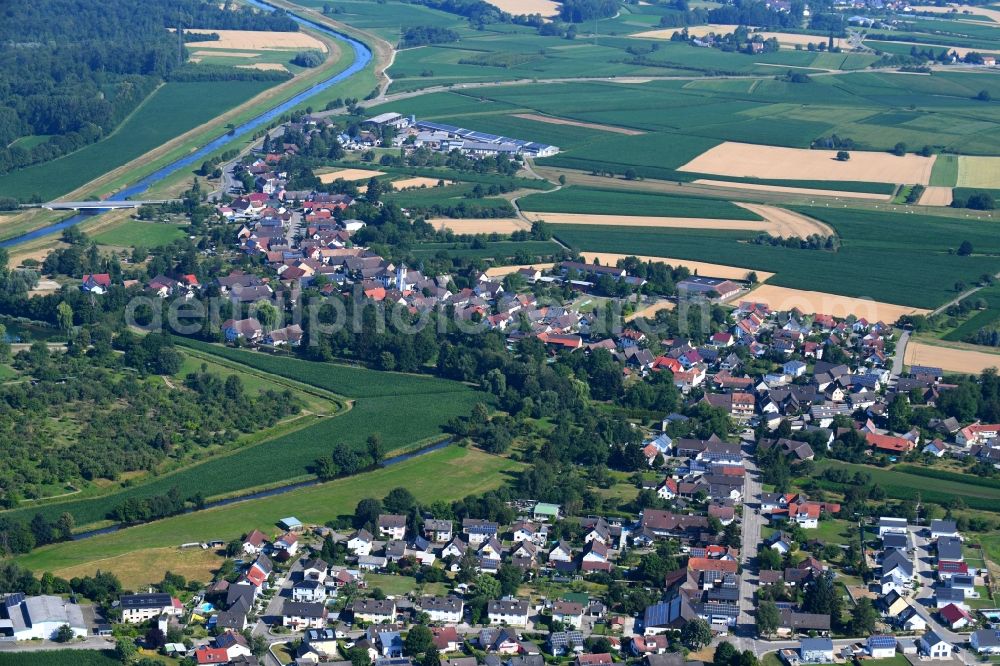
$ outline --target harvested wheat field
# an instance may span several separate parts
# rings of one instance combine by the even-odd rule
[[[426,221],[439,230],[449,229],[457,234],[489,234],[494,233],[509,234],[515,231],[523,231],[528,229],[528,225],[517,218],[462,218],[458,219],[432,219]]]
[[[891,199],[891,195],[819,189],[811,188],[802,188],[772,185],[714,180],[706,179],[693,180],[693,184],[707,185],[732,189],[741,189],[754,191],[788,193],[809,196],[848,198],[886,201]]]
[[[570,213],[526,213],[536,219],[552,224],[566,224],[634,227],[677,228],[689,228],[723,230],[744,230],[765,232],[778,236],[794,236],[805,237],[812,234],[831,235],[835,233],[829,226],[806,216],[773,206],[743,203],[735,203],[763,217],[764,221],[673,217],[601,215]]]
[[[530,113],[525,113],[521,114],[514,114],[514,117],[550,124],[572,126],[633,136],[645,134],[643,131],[636,130],[615,126],[573,120]]]
[[[957,183],[958,187],[965,187],[995,189],[1000,188],[1000,157],[982,156],[960,156],[958,161],[959,165]]]
[[[746,268],[675,258],[638,255],[638,259],[645,262],[661,262],[674,267],[687,267],[691,272],[701,276],[740,280],[745,280],[749,272],[756,272],[759,281],[763,282],[772,277],[774,273]],[[603,265],[615,266],[618,260],[634,255],[585,251],[581,253],[585,261],[593,262],[598,261]]]
[[[337,171],[326,173],[316,173],[321,183],[326,184],[332,183],[337,180],[352,181],[365,180],[382,175],[383,172],[373,170],[361,169],[342,169]]]
[[[737,205],[763,217],[771,234],[785,237],[796,236],[804,238],[810,235],[817,234],[824,236],[830,236],[835,235],[835,231],[826,224],[805,215],[774,206],[757,204],[733,202]]]
[[[542,220],[551,224],[593,225],[608,226],[637,227],[714,229],[721,230],[745,230],[768,231],[767,223],[763,221],[672,217],[610,215],[598,215],[579,213],[571,213],[531,212],[525,211],[525,215],[529,216],[534,220]]]
[[[255,64],[243,65],[237,65],[236,68],[241,68],[265,71],[288,71],[284,64],[278,63],[253,63]]]
[[[872,321],[895,322],[900,316],[908,314],[926,314],[928,310],[821,292],[794,289],[764,284],[741,299],[747,301],[764,303],[776,310],[789,310],[795,307],[807,314],[825,314],[840,318],[852,315]]]
[[[261,50],[285,50],[308,49],[327,52],[327,47],[322,41],[302,31],[292,32],[284,32],[237,30],[221,30],[211,29],[203,32],[219,34],[219,40],[194,41],[186,43],[190,47],[198,49]],[[187,33],[202,33],[202,29],[188,30]]]
[[[649,318],[654,317],[657,312],[664,310],[675,310],[676,304],[670,301],[664,300],[660,300],[637,311],[626,317],[626,321],[631,321],[640,317]]]
[[[488,268],[484,273],[490,277],[502,277],[515,272],[524,268],[534,269],[543,271],[552,269],[555,264],[547,263],[541,264],[529,264],[517,265],[499,266]]]
[[[551,0],[487,0],[489,4],[513,15],[529,15],[538,14],[544,17],[551,17],[557,15],[560,9],[559,4]]]
[[[935,158],[908,154],[902,157],[880,152],[851,151],[849,161],[837,161],[835,150],[813,150],[740,143],[727,141],[706,151],[681,167],[680,171],[777,180],[811,180],[922,184],[928,184]]]
[[[402,190],[412,188],[419,188],[423,187],[430,188],[438,186],[441,179],[426,177],[414,177],[391,182],[394,190]],[[445,180],[444,185],[451,185],[455,182]]]
[[[939,367],[947,371],[962,373],[978,373],[988,368],[995,368],[1000,367],[1000,355],[971,349],[944,347],[920,342],[910,341],[906,348],[904,362],[908,365],[923,365]]]
[[[948,187],[934,186],[928,186],[919,199],[918,204],[926,206],[949,206],[952,202],[952,188]]]
[[[982,6],[958,5],[949,5],[941,7],[933,6],[920,6],[911,8],[915,11],[919,12],[942,13],[942,14],[955,12],[960,15],[965,12],[975,15],[984,16],[989,18],[996,23],[993,27],[1000,27],[1000,11]],[[971,19],[966,19],[974,21],[978,25],[991,25],[990,23]]]
[[[826,36],[806,35],[767,31],[751,32],[752,35],[759,35],[765,40],[775,37],[780,45],[789,46],[825,43],[829,40]],[[691,26],[686,27],[689,35],[695,37],[703,37],[710,34],[721,35],[732,33],[739,26],[724,24],[709,24],[711,25]],[[670,28],[644,31],[630,35],[634,37],[652,39],[670,39],[673,33],[680,31],[684,28]],[[840,39],[834,38],[835,46],[841,46]]]

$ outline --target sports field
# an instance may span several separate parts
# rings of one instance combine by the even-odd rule
[[[98,569],[123,572],[142,582],[160,581],[164,572],[174,563],[174,552],[158,549],[174,549],[183,543],[220,539],[226,542],[256,528],[270,534],[276,534],[275,522],[291,514],[307,524],[322,524],[339,516],[352,513],[359,500],[367,497],[382,498],[393,488],[404,485],[420,502],[451,501],[498,487],[522,466],[518,463],[472,449],[452,446],[407,461],[394,466],[258,500],[253,500],[170,518],[75,542],[66,542],[40,548],[18,559],[19,563],[33,571],[57,571],[92,572]],[[150,556],[150,551],[172,554],[160,560]],[[145,573],[139,572],[139,564],[145,562],[148,567]]]
[[[849,160],[839,161],[835,150],[811,150],[740,143],[727,141],[707,151],[679,168],[680,171],[769,179],[805,179],[920,184],[928,184],[935,158],[913,155],[897,156],[885,153],[852,151]]]

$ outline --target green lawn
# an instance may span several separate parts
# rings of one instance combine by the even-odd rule
[[[0,176],[0,196],[13,196],[24,198],[36,194],[44,200],[53,199],[163,144],[173,138],[216,117],[277,83],[267,82],[228,81],[224,82],[177,82],[164,84],[146,100],[116,131],[106,138],[61,158]]]
[[[421,587],[413,577],[406,576],[368,573],[364,578],[369,589],[380,588],[386,595],[401,596],[421,589],[423,594],[434,595],[444,595],[448,591],[444,583],[428,583]]]
[[[168,244],[185,236],[182,225],[146,222],[131,219],[95,235],[91,238],[98,244],[122,247],[137,247],[152,248]]]
[[[806,530],[807,537],[818,539],[826,544],[841,545],[847,544],[850,540],[858,535],[858,530],[856,525],[850,521],[838,519],[830,519],[826,520],[821,520],[817,528],[813,530]]]
[[[229,540],[255,528],[273,533],[277,519],[292,515],[309,524],[322,524],[340,515],[351,514],[359,500],[366,497],[383,497],[393,488],[404,485],[422,502],[451,501],[499,487],[522,465],[508,459],[489,455],[477,450],[452,446],[410,460],[397,465],[268,498],[243,502],[166,519],[77,542],[66,542],[44,547],[18,558],[19,563],[35,571],[55,571],[91,562],[98,568],[100,560],[146,549],[176,546],[188,542],[215,539]]]

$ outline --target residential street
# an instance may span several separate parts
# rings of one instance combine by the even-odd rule
[[[759,582],[757,574],[749,565],[756,552],[761,539],[761,530],[764,518],[759,513],[761,490],[760,476],[753,457],[751,445],[747,444],[743,448],[743,455],[746,472],[744,479],[744,496],[742,522],[741,563],[743,570],[740,586],[740,615],[737,621],[739,626],[752,632],[755,628],[755,621],[752,613],[755,595]]]

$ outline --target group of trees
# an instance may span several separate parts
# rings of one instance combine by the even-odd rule
[[[839,238],[835,235],[824,236],[817,234],[811,234],[805,238],[794,236],[787,237],[777,236],[764,232],[756,235],[750,240],[751,244],[777,246],[789,248],[816,250],[836,251],[839,247]]]
[[[160,0],[138,4],[129,0],[112,0],[96,5],[85,0],[39,0],[7,13],[0,28],[0,41],[7,46],[0,53],[0,174],[63,155],[95,141],[112,131],[162,80],[170,78],[186,59],[183,41],[166,29],[191,27],[278,30],[296,30],[298,25],[282,12],[260,12],[248,7],[226,9],[205,0]],[[12,144],[19,136],[48,135],[50,139],[30,147]]]
[[[300,408],[292,393],[272,390],[249,396],[237,375],[224,379],[203,370],[186,375],[184,391],[142,381],[133,372],[121,372],[125,366],[145,372],[170,374],[180,370],[180,358],[167,337],[154,334],[139,339],[125,332],[113,340],[105,330],[88,333],[86,344],[74,344],[67,354],[53,354],[40,342],[18,355],[15,364],[31,381],[0,386],[0,427],[3,455],[8,461],[0,475],[0,497],[6,507],[16,506],[21,499],[43,496],[53,487],[78,486],[95,479],[117,479],[122,473],[152,470],[165,459],[182,459],[201,449],[221,446],[241,435],[272,425]],[[115,519],[130,521],[163,511],[129,504]],[[46,429],[36,427],[39,422],[73,423],[54,436]],[[125,352],[121,356],[114,353],[113,346]]]
[[[966,196],[961,194],[956,193],[953,197],[951,204],[952,208],[966,208],[976,210],[994,210],[996,207],[995,199],[990,191],[974,191]]]
[[[433,44],[448,43],[459,41],[460,37],[459,33],[453,30],[447,28],[436,26],[410,26],[405,29],[401,39],[400,46],[406,48]]]

